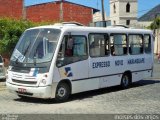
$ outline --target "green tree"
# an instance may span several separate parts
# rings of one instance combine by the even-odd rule
[[[12,53],[21,35],[26,29],[36,26],[51,24],[54,24],[54,22],[50,23],[52,22],[48,22],[34,23],[29,21],[23,20],[18,20],[6,18],[1,18],[0,21],[0,53],[1,55],[5,55],[10,56]]]
[[[5,55],[3,54],[7,55],[6,54],[10,56],[14,48],[22,33],[28,28],[35,26],[36,24],[33,23],[28,21],[21,20],[17,20],[5,18],[1,19],[0,20],[0,54]]]
[[[160,17],[159,17],[155,18],[155,20],[151,23],[152,24],[148,27],[153,30],[154,29],[159,29],[160,27]]]

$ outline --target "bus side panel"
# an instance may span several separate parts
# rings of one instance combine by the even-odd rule
[[[141,80],[145,78],[151,77],[152,71],[153,70],[146,70],[148,71],[136,72],[132,73],[132,82],[135,82]]]
[[[146,64],[145,62],[146,66],[146,70],[147,68],[148,70],[144,72],[144,78],[151,77],[152,73],[153,65],[153,54],[151,53],[149,54],[145,54],[145,60]]]
[[[100,88],[110,87],[113,86],[120,85],[121,81],[121,79],[122,75],[118,74],[120,75],[109,76],[107,77],[103,77],[100,81]]]
[[[55,66],[52,72],[51,71],[52,75],[51,73],[52,76],[50,77],[54,78],[52,80],[53,83],[56,82],[58,83],[61,79],[60,73],[58,68]]]
[[[139,59],[141,61],[139,61],[140,63],[133,62],[129,62],[129,68],[132,72],[132,82],[135,82],[143,79],[149,77],[151,77],[153,64],[152,54],[139,54],[141,55],[130,56],[130,58],[128,59],[133,60]]]
[[[95,78],[91,79],[81,80],[76,81],[72,81],[72,93],[76,93],[92,90],[100,88],[99,87],[99,78]]]
[[[151,77],[152,73],[152,70],[147,70],[149,71],[144,71],[144,75],[143,73],[144,77],[142,78],[146,78]]]
[[[54,65],[56,64],[51,64],[50,70],[48,76],[49,74],[48,78],[49,76],[49,84],[51,85],[52,89],[51,94],[51,98],[55,98],[56,90],[58,84],[61,78],[59,71],[59,68],[58,70],[57,66]]]
[[[132,75],[132,82],[135,82],[143,79],[144,73],[145,72],[133,72]]]
[[[94,85],[91,85],[97,82],[99,83],[99,80],[92,81],[92,79],[88,79],[88,59],[86,60],[80,61],[73,63],[69,64],[59,68],[59,72],[60,76],[59,82],[61,80],[69,80],[73,82],[71,82],[72,84],[72,88],[71,88],[73,92],[71,93],[77,93],[76,91],[80,92],[90,90],[93,88],[95,89]]]
[[[111,86],[120,85],[122,76],[124,72],[128,70],[127,66],[127,62],[128,56],[109,56],[105,57],[102,57],[90,58],[89,77],[100,77],[100,84],[99,88],[109,87]]]

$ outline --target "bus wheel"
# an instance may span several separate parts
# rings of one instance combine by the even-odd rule
[[[56,102],[64,102],[68,100],[66,99],[68,99],[70,94],[70,90],[69,86],[65,83],[60,83],[57,87],[56,94],[55,98]]]
[[[128,88],[130,84],[130,78],[128,74],[123,74],[121,81],[121,87],[124,89]]]

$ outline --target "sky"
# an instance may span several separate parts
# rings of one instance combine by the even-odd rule
[[[138,0],[138,17],[142,16],[144,14],[156,6],[156,5],[160,4],[160,0]],[[65,0],[68,1],[79,4],[95,8],[101,10],[101,0]],[[41,3],[49,2],[58,1],[56,0],[23,0],[25,1],[25,5],[27,6]],[[105,11],[108,17],[109,15],[109,0],[104,0],[104,3]]]

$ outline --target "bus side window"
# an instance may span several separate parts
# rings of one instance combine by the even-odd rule
[[[86,38],[81,36],[78,37],[78,36],[74,38],[74,43],[73,56],[77,56],[81,57],[82,56],[86,56],[87,54],[87,48],[86,50],[87,47]]]
[[[70,36],[66,35],[64,38],[59,51],[58,56],[59,56],[57,60],[57,66],[59,67],[69,64],[79,61],[84,60],[88,58],[87,49],[87,40],[85,36],[76,35]],[[64,56],[62,57],[60,59],[60,56]]]
[[[65,56],[69,57],[73,56],[73,46],[74,42],[72,37],[68,38],[65,42],[66,43]]]
[[[111,52],[111,54],[115,56],[118,55],[126,55],[127,53],[127,38],[125,34],[111,34],[110,37]]]
[[[109,38],[107,34],[101,33],[91,33],[89,36],[90,55],[92,57],[102,57],[108,55],[109,55],[110,51],[109,50]]]
[[[144,41],[145,53],[151,53],[151,36],[149,35],[144,35]]]
[[[132,55],[137,54],[143,54],[143,36],[139,34],[136,35],[136,34],[131,35],[130,33],[129,38],[129,46],[130,54],[134,54]]]

